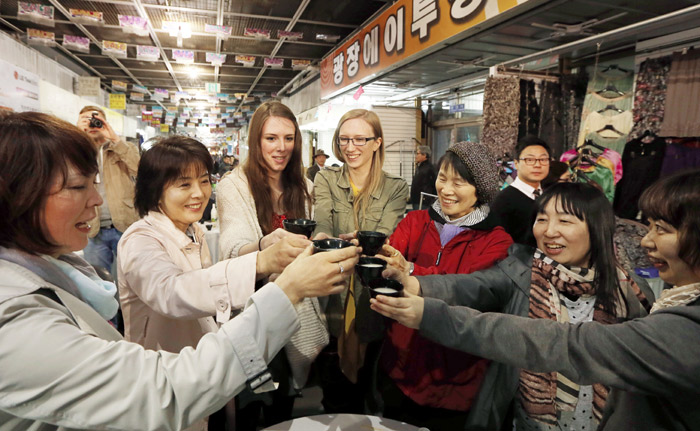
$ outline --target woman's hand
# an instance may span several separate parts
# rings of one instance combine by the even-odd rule
[[[407,327],[415,329],[419,329],[423,317],[424,305],[424,298],[408,293],[404,291],[404,297],[394,298],[383,295],[378,295],[377,297],[370,300],[370,308],[375,311],[398,322]]]
[[[404,287],[404,292],[407,292],[413,295],[420,295],[420,284],[415,276],[409,276],[408,273],[393,267],[386,266],[388,267],[382,272],[382,276],[386,278],[391,278],[396,280],[400,282]]]
[[[330,238],[330,236],[324,232],[320,232],[313,237],[313,240],[321,240]]]
[[[279,229],[268,235],[273,235],[278,231],[285,232],[272,245],[264,249],[258,254],[256,272],[259,278],[267,277],[271,274],[280,273],[298,256],[312,243],[305,237],[306,236],[294,234]]]
[[[326,252],[313,253],[313,247],[309,246],[289,265],[285,269],[275,282],[286,293],[293,305],[306,297],[312,297],[325,296],[342,292],[346,287],[346,283],[359,259],[360,249],[356,247],[348,247]]]
[[[260,242],[260,252],[274,245],[278,242],[285,238],[290,237],[296,237],[306,239],[304,235],[295,234],[287,231],[281,228],[277,228],[277,229],[262,238]]]
[[[352,240],[357,238],[357,230],[354,231],[349,233],[341,234],[339,234],[339,239],[348,241],[352,241]]]
[[[410,264],[399,251],[388,244],[384,244],[377,255],[375,256],[387,262],[387,268],[394,268],[397,272],[396,276],[392,277],[403,283],[405,279],[410,276]]]

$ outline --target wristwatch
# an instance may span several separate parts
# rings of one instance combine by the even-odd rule
[[[412,275],[414,271],[414,264],[413,262],[409,262],[409,275]]]

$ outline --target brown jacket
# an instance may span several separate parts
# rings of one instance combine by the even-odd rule
[[[117,141],[110,141],[104,150],[103,157],[103,170],[101,180],[105,182],[106,202],[109,208],[114,226],[122,233],[133,223],[139,219],[138,215],[134,207],[134,189],[140,155],[136,146],[121,139]],[[99,210],[97,215],[90,223],[92,227],[89,234],[91,238],[96,236],[100,229]]]

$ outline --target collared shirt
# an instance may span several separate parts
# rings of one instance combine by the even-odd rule
[[[520,191],[528,197],[533,200],[535,200],[536,196],[534,192],[539,189],[539,194],[543,193],[542,192],[541,185],[535,188],[521,180],[518,176],[509,187],[514,187]]]

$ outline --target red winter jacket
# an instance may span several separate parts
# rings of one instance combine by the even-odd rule
[[[468,411],[481,385],[489,361],[463,352],[447,348],[420,336],[417,331],[394,322],[389,327],[380,359],[380,365],[404,394],[420,405],[459,411]],[[414,275],[469,273],[485,269],[505,258],[512,240],[502,227],[496,226],[492,217],[488,217],[483,221],[460,233],[443,247],[434,220],[440,220],[440,216],[432,210],[411,211],[399,224],[390,238],[390,244],[404,255],[408,261],[414,262]]]

